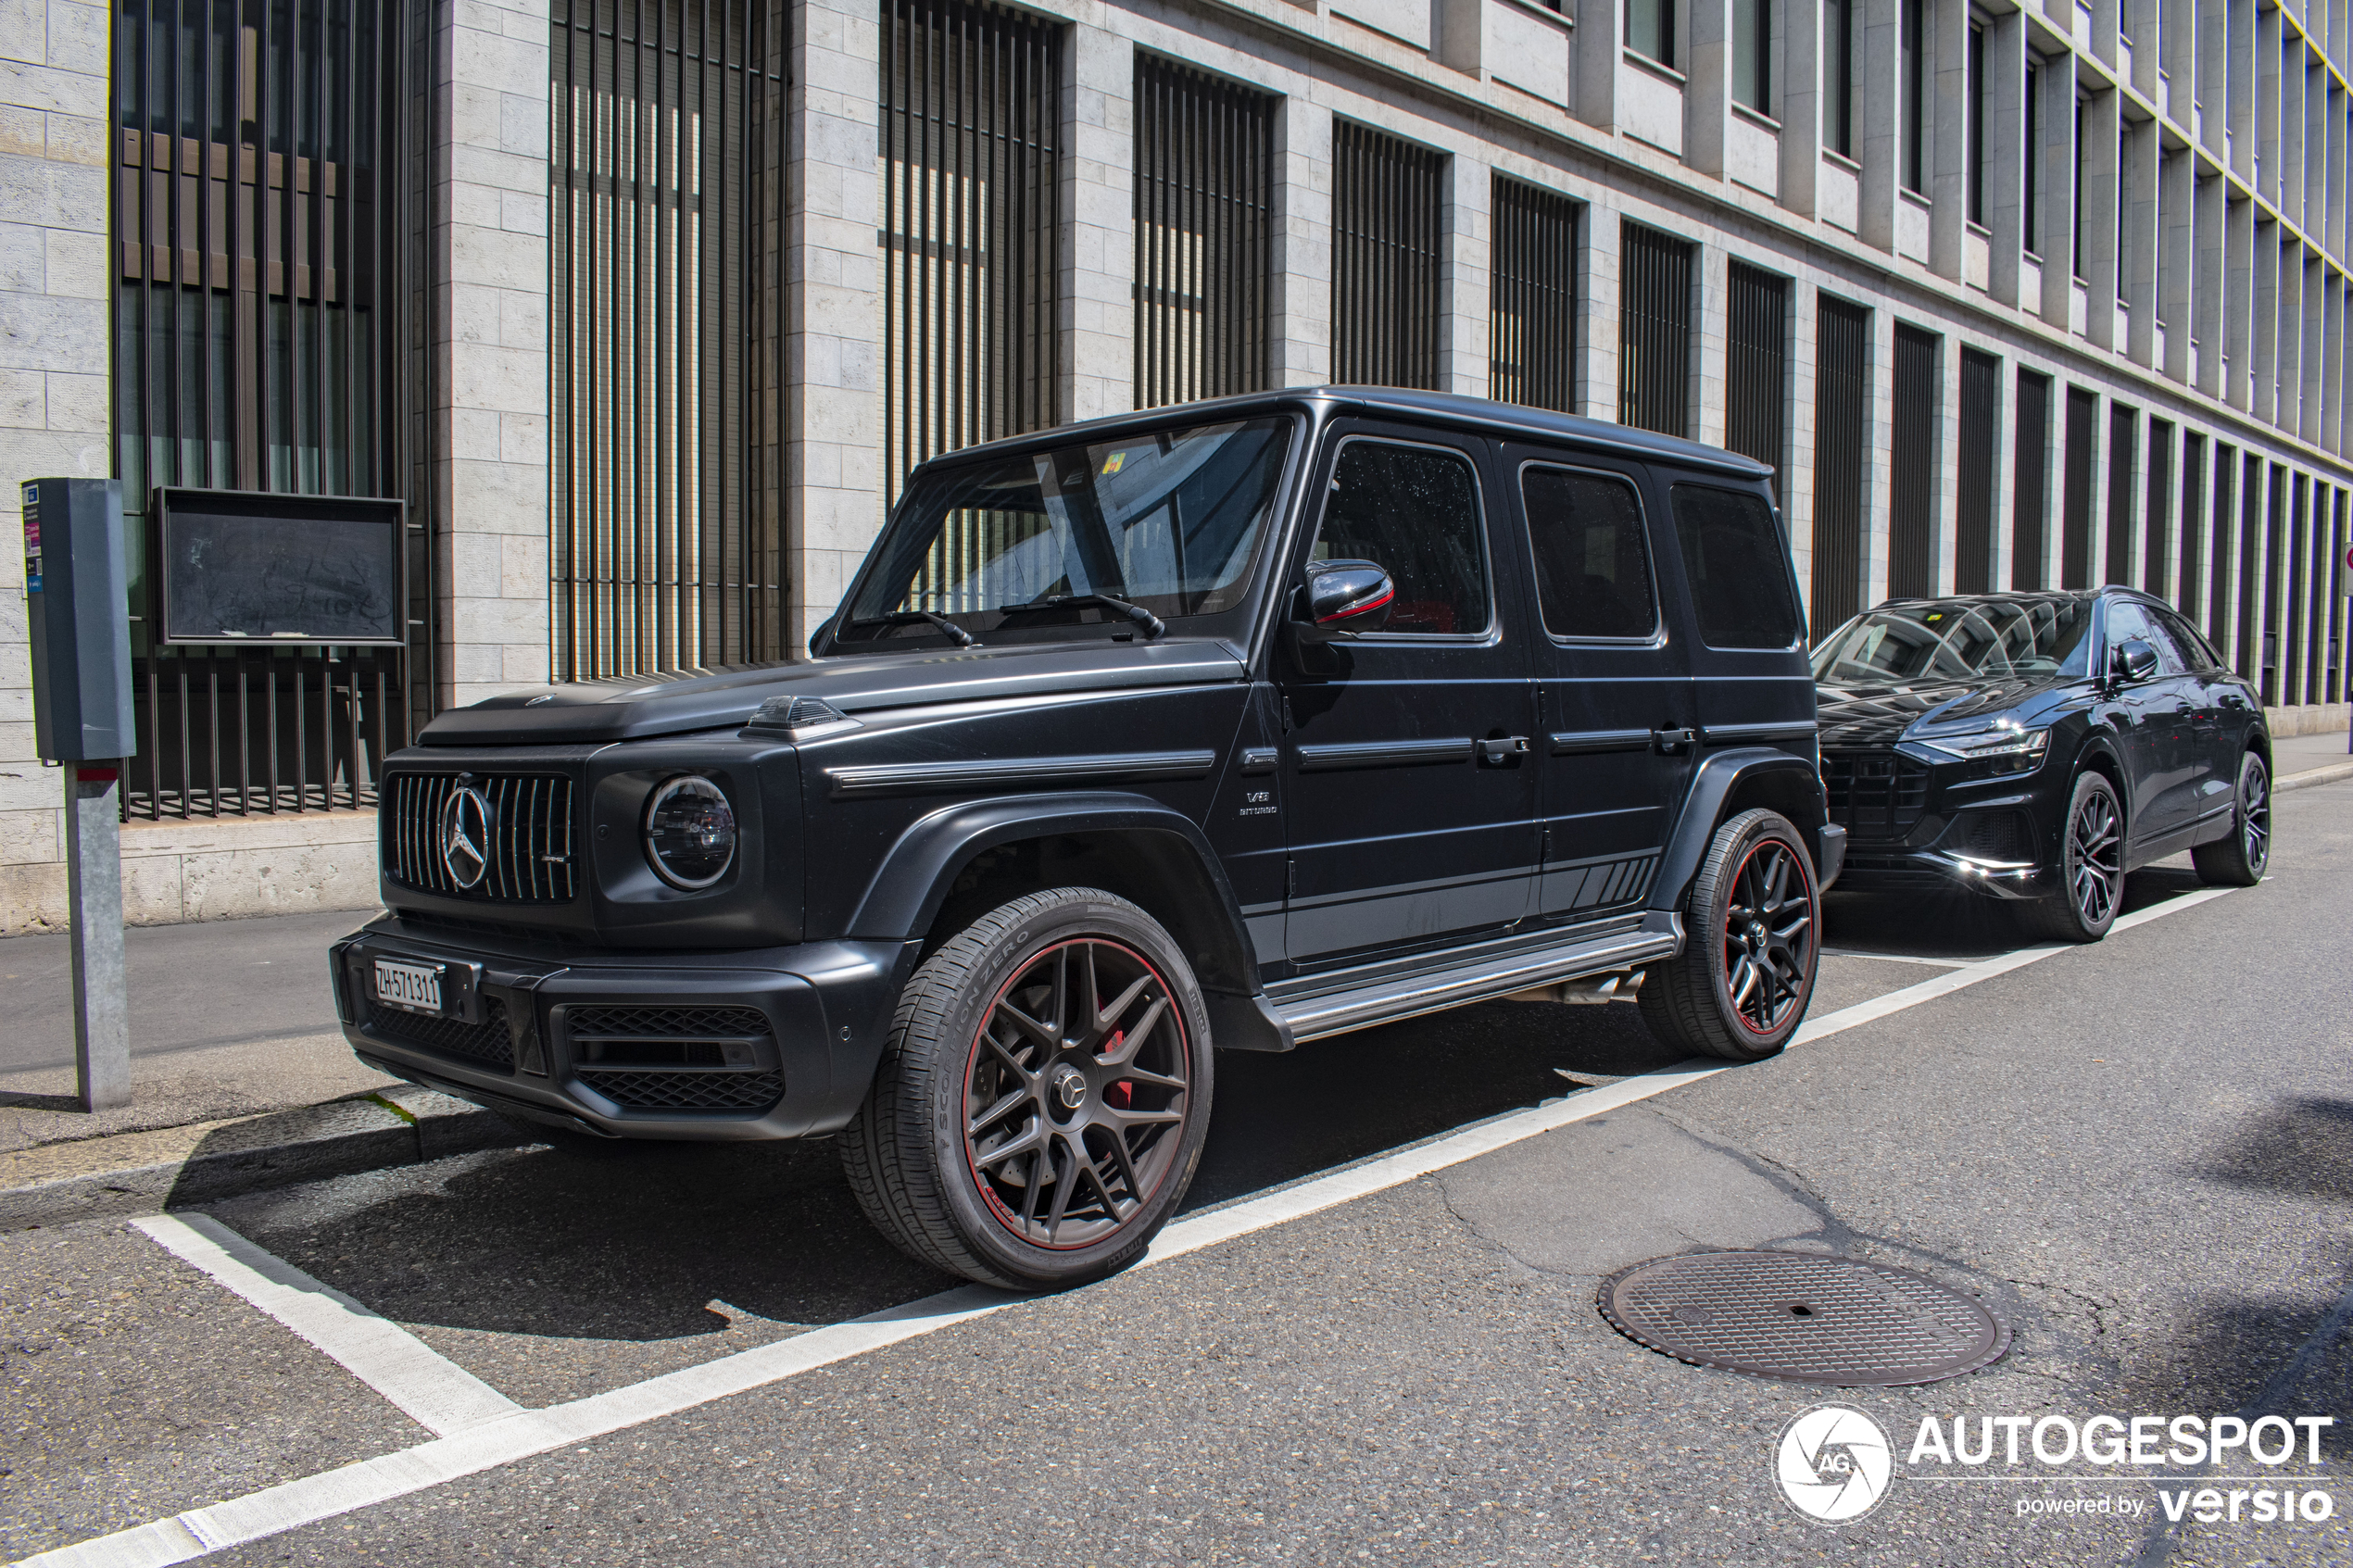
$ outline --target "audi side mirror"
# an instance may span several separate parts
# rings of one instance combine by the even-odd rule
[[[2115,649],[2111,659],[2111,671],[2120,680],[2137,682],[2148,680],[2158,672],[2159,660],[2156,648],[2145,639],[2133,638],[2124,642]]]
[[[1298,633],[1307,641],[1324,641],[1379,630],[1387,622],[1394,597],[1393,583],[1386,571],[1374,562],[1356,558],[1310,562],[1292,620]]]

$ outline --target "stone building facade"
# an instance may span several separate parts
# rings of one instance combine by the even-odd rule
[[[995,317],[957,350],[981,361],[1032,357],[1020,423],[1087,418],[1136,406],[1165,224],[1147,234],[1138,82],[1173,66],[1248,96],[1269,138],[1240,200],[1265,218],[1244,383],[1306,386],[1342,378],[1371,305],[1337,257],[1368,220],[1338,171],[1367,131],[1407,149],[1428,193],[1425,386],[1479,395],[1543,380],[1556,405],[1600,419],[1660,419],[1770,460],[1817,630],[1890,594],[2129,581],[2178,602],[2263,689],[2282,734],[2346,724],[2347,603],[2337,591],[2353,502],[2347,360],[2353,0],[1046,0],[1016,9],[938,0],[785,0],[649,7],[657,32],[615,64],[587,11],[546,0],[417,0],[381,9],[401,42],[396,109],[412,158],[397,213],[408,263],[397,482],[423,541],[409,714],[556,678],[790,653],[834,608],[897,487],[914,318],[891,269],[948,241],[902,228],[905,192],[938,204],[977,179],[892,138],[955,118],[891,76],[911,26],[986,43],[1004,29],[1054,72],[1021,137],[1038,210],[1021,342]],[[0,449],[10,476],[119,469],[124,367],[109,227],[126,222],[111,151],[129,1],[0,0]],[[371,896],[366,747],[353,741],[348,788],[315,811],[189,804],[127,831],[134,919],[363,905]],[[19,559],[7,551],[0,583],[0,926],[26,930],[60,918],[57,775],[32,762]],[[1531,193],[1573,213],[1572,244],[1543,279],[1502,238],[1497,203]],[[1531,286],[1567,300],[1566,360],[1524,383],[1506,342]],[[625,533],[651,629],[622,635],[610,557]],[[609,362],[616,310],[641,322],[660,375]],[[623,508],[610,450],[669,429]],[[599,127],[627,124],[651,152],[624,169]],[[704,77],[648,75],[644,60],[701,52]],[[985,411],[933,448],[1014,419],[996,390]],[[616,242],[624,185],[649,217]],[[670,594],[711,556],[698,600]]]

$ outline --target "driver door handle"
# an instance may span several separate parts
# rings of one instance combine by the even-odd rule
[[[1697,738],[1695,731],[1688,727],[1654,729],[1652,735],[1656,749],[1662,753],[1670,755],[1693,744]]]
[[[1530,749],[1529,738],[1526,736],[1508,736],[1495,739],[1482,739],[1476,742],[1478,761],[1485,766],[1505,766],[1517,757],[1527,754]]]

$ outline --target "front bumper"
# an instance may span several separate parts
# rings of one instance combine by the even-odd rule
[[[846,1123],[866,1094],[898,993],[914,961],[916,944],[834,942],[721,953],[617,953],[504,934],[493,935],[385,915],[331,948],[332,981],[345,1035],[359,1058],[383,1071],[511,1115],[607,1135],[693,1140],[773,1140],[831,1132]],[[371,978],[378,957],[437,967],[448,1016],[425,1016],[376,1001]]]
[[[1939,890],[1957,888],[2000,899],[2040,899],[2059,892],[2056,874],[2041,865],[1981,861],[1949,851],[1874,845],[1850,846],[1838,884],[1840,891]]]

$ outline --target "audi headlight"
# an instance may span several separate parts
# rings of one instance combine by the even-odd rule
[[[666,884],[684,890],[698,890],[714,884],[733,863],[738,834],[735,815],[724,793],[709,778],[689,774],[669,779],[655,791],[646,812],[643,832],[648,861]]]
[[[2011,763],[2022,769],[2037,764],[2047,748],[2050,732],[2045,728],[2025,729],[2012,723],[2003,723],[1966,734],[1931,737],[1916,737],[1920,744],[1955,758],[1973,760],[1993,759]]]

